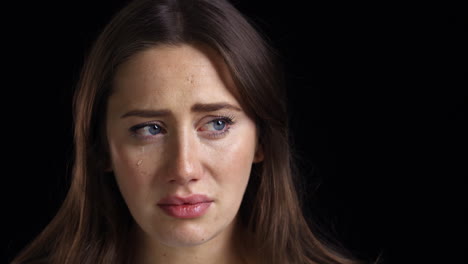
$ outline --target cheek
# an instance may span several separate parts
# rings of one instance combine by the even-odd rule
[[[237,193],[241,195],[243,194],[240,189],[245,187],[248,181],[254,156],[256,143],[255,134],[249,129],[245,129],[242,131],[237,131],[234,137],[232,137],[220,148],[212,156],[215,163],[213,166],[216,171],[212,173],[216,181],[221,185],[225,185],[226,190],[232,189]],[[232,131],[231,133],[235,133],[236,131]],[[235,190],[233,188],[235,186]]]
[[[134,199],[138,197],[138,194],[144,193],[144,188],[148,187],[151,180],[148,173],[149,169],[147,167],[149,163],[145,154],[145,147],[141,146],[120,145],[110,141],[109,144],[113,171],[120,189],[127,203],[132,202],[128,199]]]

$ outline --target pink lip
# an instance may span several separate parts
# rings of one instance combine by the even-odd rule
[[[160,200],[157,205],[168,215],[177,218],[196,218],[201,216],[205,214],[212,203],[214,201],[208,197],[204,195],[192,195],[187,197],[170,196]]]

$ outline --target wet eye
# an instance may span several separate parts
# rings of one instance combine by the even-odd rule
[[[227,117],[222,117],[224,118],[218,118],[211,121],[207,123],[200,128],[200,131],[213,132],[216,134],[222,134],[230,129],[230,125],[234,123],[232,119]]]
[[[212,121],[214,129],[220,131],[224,129],[226,125],[226,122],[223,120],[214,120],[216,121]]]
[[[205,124],[201,129],[201,131],[210,131],[219,132],[225,130],[229,122],[228,120],[220,119],[216,119],[212,121]]]
[[[150,125],[146,127],[148,132],[152,135],[155,135],[161,133],[161,127],[157,125],[153,124],[154,125]]]
[[[163,132],[163,131],[162,127],[157,124],[141,124],[143,125],[138,125],[131,128],[130,130],[135,134],[139,136],[147,137],[150,136],[154,136],[159,134]]]

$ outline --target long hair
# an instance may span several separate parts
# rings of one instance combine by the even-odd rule
[[[128,241],[133,220],[118,190],[113,174],[105,172],[110,160],[104,127],[108,96],[112,93],[112,80],[119,65],[135,54],[160,44],[172,45],[198,43],[209,46],[220,54],[229,68],[236,85],[235,93],[244,110],[256,123],[261,147],[264,153],[264,162],[254,164],[239,215],[259,262],[266,263],[359,263],[348,255],[332,249],[319,239],[312,231],[303,215],[294,183],[292,168],[293,164],[289,140],[285,93],[282,75],[275,53],[252,25],[235,7],[225,0],[137,0],[130,3],[115,16],[99,36],[87,57],[78,83],[73,102],[75,154],[71,185],[63,205],[49,225],[42,232],[12,263],[16,264],[23,263],[127,263],[131,258],[132,248]]]

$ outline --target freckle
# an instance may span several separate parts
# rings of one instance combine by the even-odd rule
[[[142,160],[140,160],[137,162],[137,166],[140,166],[142,164]]]
[[[192,74],[188,76],[184,79],[191,84],[195,83],[194,82],[194,75]]]

